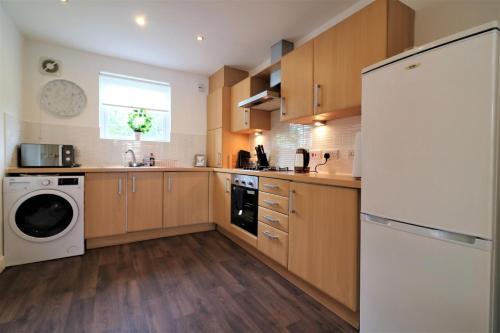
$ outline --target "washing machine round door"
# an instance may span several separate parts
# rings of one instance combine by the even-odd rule
[[[20,237],[29,241],[44,242],[55,240],[63,236],[71,230],[75,225],[77,221],[79,212],[77,204],[73,198],[67,194],[63,192],[55,190],[37,190],[29,193],[19,199],[12,208],[10,214],[10,225],[14,232]]]

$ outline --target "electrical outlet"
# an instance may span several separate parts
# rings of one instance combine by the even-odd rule
[[[340,157],[340,153],[339,149],[328,149],[323,151],[323,154],[328,153],[330,154],[330,159],[333,160],[338,160]]]
[[[320,150],[311,150],[310,153],[311,160],[318,160],[322,159],[322,151]]]

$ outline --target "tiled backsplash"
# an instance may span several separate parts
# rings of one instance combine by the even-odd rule
[[[17,166],[16,146],[19,142],[36,143],[60,143],[76,145],[77,150],[76,161],[84,166],[113,166],[126,164],[124,153],[129,148],[135,151],[138,161],[153,152],[157,160],[177,160],[177,166],[193,166],[195,154],[204,154],[206,150],[206,135],[171,133],[171,143],[148,142],[144,141],[105,140],[99,139],[99,128],[67,126],[52,124],[42,124],[33,122],[21,121],[11,116],[7,116],[7,129],[6,156],[10,158],[7,162],[11,166]]]
[[[293,168],[295,156],[295,150],[298,148],[305,148],[309,150],[328,150],[339,149],[340,153],[339,159],[330,159],[326,165],[318,167],[318,172],[327,172],[341,174],[351,174],[352,170],[352,158],[348,153],[354,149],[355,134],[361,129],[361,117],[358,116],[335,120],[327,122],[326,126],[317,127],[310,125],[304,125],[281,123],[279,119],[280,115],[279,111],[274,111],[271,116],[271,131],[264,131],[263,136],[250,136],[250,143],[252,148],[258,144],[263,144],[267,154],[271,165]],[[319,160],[312,160],[310,164],[313,170]],[[254,150],[251,154],[255,154]]]

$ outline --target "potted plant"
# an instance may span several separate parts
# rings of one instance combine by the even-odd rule
[[[152,123],[152,118],[145,109],[134,109],[129,115],[128,120],[128,124],[130,128],[134,131],[136,140],[140,140],[141,133],[147,133],[151,129]]]

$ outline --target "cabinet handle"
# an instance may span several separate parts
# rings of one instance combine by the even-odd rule
[[[271,189],[278,189],[279,187],[278,185],[270,184],[263,184],[264,187]]]
[[[268,200],[263,200],[264,203],[271,206],[277,205],[277,202],[272,201]]]
[[[277,223],[280,221],[275,219],[274,219],[270,216],[264,216],[264,219],[272,223]]]
[[[280,100],[280,104],[281,114],[282,116],[286,115],[285,104],[285,98],[283,95]]]
[[[321,106],[321,86],[318,84],[317,83],[314,87],[314,108],[316,111],[316,108]]]
[[[219,152],[217,154],[217,166],[220,167],[221,165],[222,158],[222,154],[223,153]]]
[[[228,178],[226,178],[225,187],[225,192],[228,193],[229,193],[230,189],[229,191],[230,186],[229,185],[230,179]]]
[[[172,179],[170,175],[168,177],[168,192],[172,192]]]
[[[270,233],[270,232],[266,230],[267,231],[263,231],[263,234],[268,238],[272,240],[280,239],[279,238],[279,236],[274,235]]]
[[[118,194],[121,195],[122,193],[122,177],[120,176],[118,180]]]
[[[247,125],[248,125],[248,113],[249,111],[245,109],[244,114],[244,124]]]
[[[289,191],[291,192],[289,202],[289,210],[290,214],[295,214],[296,211],[295,210],[293,207],[294,205],[294,196],[296,193],[296,191],[294,190]]]
[[[132,176],[132,192],[135,193],[136,191],[136,176]]]

